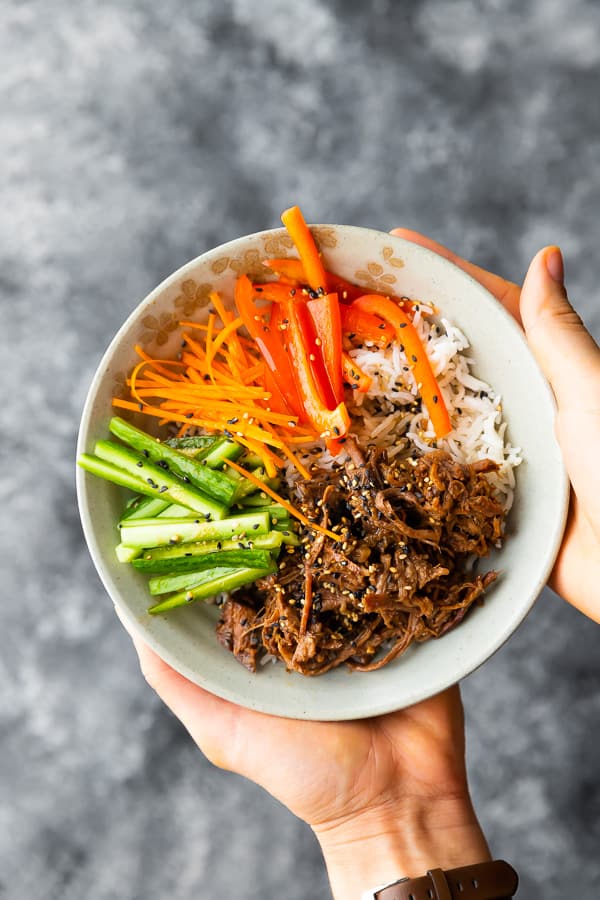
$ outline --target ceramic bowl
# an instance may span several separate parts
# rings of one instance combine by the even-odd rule
[[[262,665],[256,674],[248,673],[216,640],[217,608],[200,603],[159,616],[149,616],[146,577],[116,559],[114,549],[118,539],[116,524],[126,496],[123,490],[77,469],[78,500],[84,532],[92,558],[106,589],[124,620],[173,668],[214,694],[251,708],[285,717],[330,720],[369,717],[405,707],[436,693],[468,675],[499,649],[524,619],[548,578],[561,540],[568,501],[568,484],[553,429],[555,410],[551,391],[532,357],[521,331],[501,305],[478,283],[453,264],[426,249],[389,234],[352,226],[322,225],[313,228],[328,268],[373,291],[388,291],[434,303],[468,336],[476,362],[475,373],[501,394],[510,443],[521,448],[524,460],[517,470],[516,499],[508,521],[508,538],[503,548],[489,558],[489,566],[499,569],[502,576],[462,624],[442,638],[414,646],[385,668],[367,673],[352,672],[343,667],[313,679],[288,672],[279,664]],[[138,359],[134,351],[135,343],[164,358],[175,357],[181,342],[180,320],[205,316],[211,289],[230,299],[236,277],[242,272],[265,277],[261,259],[296,254],[284,229],[276,229],[239,238],[199,256],[168,277],[146,297],[124,323],[106,351],[91,384],[81,420],[78,452],[92,452],[96,439],[107,438],[112,396],[123,392],[125,377]],[[148,419],[136,423],[148,429]]]

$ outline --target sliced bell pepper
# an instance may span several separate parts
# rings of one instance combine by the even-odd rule
[[[267,323],[268,309],[259,310],[254,301],[255,292],[252,283],[246,275],[242,275],[236,280],[235,291],[235,304],[239,314],[250,336],[254,339],[279,390],[279,395],[276,400],[283,398],[290,412],[299,417],[303,415],[303,405],[299,396],[292,370],[292,366],[278,330],[271,330],[271,324]]]
[[[280,303],[294,295],[300,288],[294,284],[288,282],[274,281],[261,283],[255,282],[252,283],[255,297],[258,297],[263,300]]]
[[[294,243],[299,254],[308,284],[313,291],[317,292],[327,290],[327,277],[319,251],[311,233],[298,206],[294,206],[282,212],[281,219]]]
[[[280,276],[300,284],[307,283],[304,267],[300,259],[293,258],[276,258],[264,260],[264,265]]]
[[[404,348],[408,364],[412,367],[418,390],[429,414],[437,438],[443,438],[453,429],[445,403],[425,349],[414,326],[403,309],[391,300],[374,294],[367,294],[357,298],[352,305],[362,312],[380,316],[394,327],[397,340]]]
[[[288,352],[298,392],[310,423],[320,436],[325,439],[333,439],[345,436],[350,426],[350,418],[344,402],[340,402],[334,409],[328,409],[322,385],[317,380],[310,356],[309,345],[306,338],[306,327],[302,317],[301,301],[297,302],[291,297],[285,304],[285,316],[287,320],[287,329],[286,333]]]
[[[342,359],[342,331],[339,302],[336,293],[330,293],[306,301],[306,305],[311,317],[316,335],[314,354],[322,356],[323,362],[332,390],[336,406],[343,400]]]
[[[343,379],[353,390],[357,390],[362,393],[367,392],[372,384],[372,378],[363,371],[347,352],[342,352],[342,361]]]
[[[391,324],[379,316],[362,311],[353,304],[340,304],[340,311],[343,334],[355,335],[362,340],[370,341],[382,347],[387,347],[395,338],[395,329]]]

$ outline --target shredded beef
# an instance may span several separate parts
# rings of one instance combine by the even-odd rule
[[[497,576],[497,572],[473,573],[470,561],[485,555],[502,541],[504,512],[486,476],[498,467],[490,460],[464,466],[438,450],[419,456],[413,450],[390,462],[384,449],[370,447],[365,456],[354,446],[350,461],[334,470],[316,469],[311,479],[297,483],[290,498],[308,518],[339,535],[339,541],[308,528],[303,530],[301,546],[282,555],[277,573],[258,582],[241,597],[235,594],[224,603],[217,636],[249,670],[255,671],[258,658],[266,653],[283,660],[287,668],[308,675],[319,675],[345,662],[353,670],[368,671],[382,667],[415,643],[442,636],[461,621]]]

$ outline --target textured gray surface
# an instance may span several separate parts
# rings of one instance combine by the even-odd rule
[[[73,457],[80,409],[98,358],[124,317],[160,279],[203,249],[239,234],[274,226],[283,207],[299,201],[310,219],[388,227],[403,224],[420,229],[501,273],[520,280],[532,253],[548,241],[564,246],[571,295],[599,336],[598,275],[600,8],[593,0],[351,2],[336,0],[190,2],[5,0],[0,9],[1,158],[0,283],[2,310],[2,582],[3,604],[0,649],[0,896],[16,900],[149,900],[227,897],[299,900],[329,896],[318,850],[309,832],[259,789],[208,764],[146,686],[84,547],[76,509]],[[548,592],[509,644],[465,683],[471,777],[476,804],[495,852],[513,861],[521,872],[523,900],[600,896],[599,665],[596,628]]]

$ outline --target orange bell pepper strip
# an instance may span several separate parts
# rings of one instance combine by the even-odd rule
[[[316,292],[327,290],[327,277],[319,251],[311,233],[298,206],[294,206],[282,212],[281,219],[295,245],[301,260],[307,282],[311,289]]]
[[[445,403],[425,349],[414,326],[404,311],[390,299],[372,294],[367,294],[357,298],[352,305],[360,311],[380,316],[394,327],[397,340],[403,347],[408,363],[412,368],[419,392],[428,412],[437,438],[443,438],[453,430]]]
[[[331,293],[307,300],[306,305],[311,317],[316,334],[314,354],[322,356],[325,370],[331,386],[335,404],[339,404],[343,399],[342,360],[342,330],[339,304],[337,294]]]
[[[246,275],[242,275],[236,281],[234,297],[238,313],[250,335],[257,345],[269,371],[271,372],[279,390],[278,401],[282,397],[292,413],[299,417],[303,414],[303,406],[297,390],[290,361],[279,333],[271,330],[271,324],[267,321],[269,309],[259,310],[254,301],[254,287]]]
[[[382,347],[388,346],[395,339],[395,329],[391,324],[379,316],[362,311],[353,304],[348,305],[340,304],[340,311],[343,334],[355,336],[362,340],[370,341]]]
[[[310,357],[311,353],[307,341],[300,308],[301,302],[296,302],[291,298],[285,305],[285,317],[287,321],[287,330],[286,335],[288,351],[298,392],[308,419],[315,431],[324,439],[333,439],[345,436],[350,427],[350,418],[344,402],[340,402],[334,409],[328,409],[322,386],[317,379]]]
[[[342,352],[342,361],[343,379],[353,390],[357,390],[362,393],[366,392],[370,389],[372,382],[372,378],[361,369],[348,353]]]
[[[262,261],[264,266],[277,274],[283,277],[299,284],[303,284],[307,283],[304,267],[300,259],[293,258],[275,258]]]

